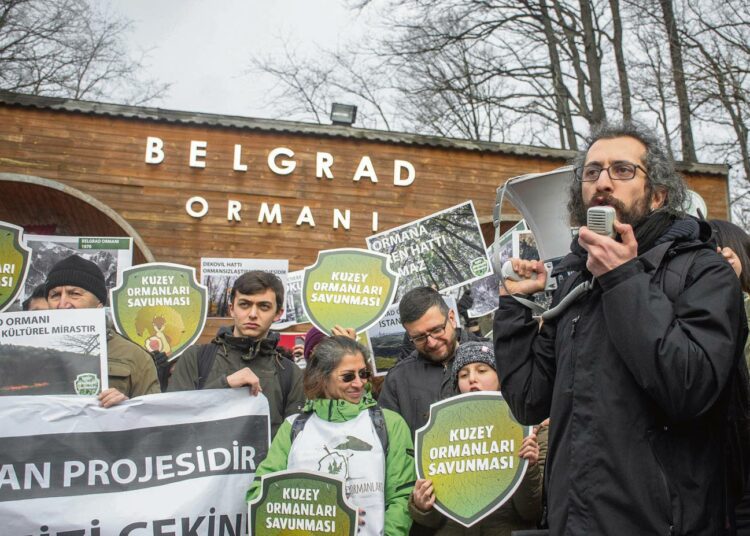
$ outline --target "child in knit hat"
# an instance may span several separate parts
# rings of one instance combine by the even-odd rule
[[[464,342],[457,350],[453,363],[452,372],[453,384],[462,393],[478,391],[500,391],[500,385],[496,370],[494,351],[489,342]]]
[[[512,531],[535,528],[541,516],[542,471],[538,463],[540,452],[536,431],[524,439],[517,456],[529,460],[529,467],[521,485],[511,498],[496,511],[471,529],[467,529],[455,522],[443,516],[433,508],[435,501],[434,489],[431,480],[417,479],[409,504],[409,511],[412,518],[420,524],[438,530],[433,534],[441,536],[465,535],[478,533],[496,536],[510,536]],[[461,393],[480,391],[500,391],[500,383],[496,370],[494,350],[489,342],[475,341],[461,343],[457,349],[453,362],[452,373],[453,383]],[[543,439],[539,438],[546,444],[546,430]]]

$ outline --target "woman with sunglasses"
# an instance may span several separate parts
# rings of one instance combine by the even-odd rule
[[[510,536],[513,531],[535,528],[542,515],[542,488],[544,456],[546,451],[547,427],[542,426],[525,438],[518,453],[519,458],[528,459],[529,465],[521,484],[510,499],[494,512],[474,526],[467,528],[445,517],[433,508],[435,501],[435,495],[432,482],[427,479],[417,480],[409,505],[410,516],[420,524],[433,529],[435,536]],[[458,348],[453,362],[452,375],[454,386],[462,393],[478,391],[500,391],[500,384],[496,369],[494,351],[489,342],[464,342]]]
[[[301,414],[290,416],[280,427],[270,447],[268,456],[257,468],[254,481],[247,494],[247,500],[253,499],[259,491],[260,477],[265,474],[285,470],[309,470],[330,474],[343,479],[348,498],[360,511],[360,536],[399,536],[408,534],[411,522],[408,512],[408,501],[415,479],[412,438],[406,422],[395,412],[378,408],[371,394],[368,380],[371,374],[366,358],[367,352],[363,346],[348,337],[337,336],[324,338],[315,348],[306,369],[303,383],[307,401]]]

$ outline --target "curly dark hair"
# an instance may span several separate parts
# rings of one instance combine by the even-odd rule
[[[595,128],[587,139],[585,148],[578,153],[571,163],[577,168],[584,164],[588,151],[595,142],[602,139],[611,139],[621,137],[631,137],[646,145],[646,153],[644,160],[647,177],[646,193],[649,202],[654,191],[658,190],[666,192],[664,207],[671,214],[680,215],[684,214],[687,198],[687,187],[681,176],[676,172],[673,159],[669,155],[660,141],[649,128],[636,122],[619,122],[615,123],[605,123]],[[568,211],[571,225],[575,226],[586,225],[586,207],[581,195],[581,183],[573,177],[569,187]]]

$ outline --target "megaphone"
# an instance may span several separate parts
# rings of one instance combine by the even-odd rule
[[[518,209],[535,237],[540,260],[547,262],[561,258],[569,252],[572,237],[567,206],[570,185],[575,179],[574,166],[565,166],[549,172],[528,174],[509,179],[505,184],[497,189],[495,208],[493,212],[493,223],[496,229],[495,240],[491,257],[496,273],[503,273],[503,266],[498,266],[500,259],[494,247],[500,237],[500,228],[502,204],[505,196]],[[533,301],[514,296],[517,301],[532,310],[532,314],[546,320],[551,320],[558,316],[580,297],[590,290],[590,283],[585,281],[569,292],[558,305],[548,310]]]
[[[502,205],[503,201],[506,196],[524,218],[536,241],[538,251],[542,261],[549,261],[563,257],[570,251],[571,235],[567,205],[570,183],[575,180],[574,166],[566,166],[548,172],[527,174],[508,179],[505,184],[497,189],[495,207],[493,213],[493,223],[495,227],[495,243],[499,239]],[[501,273],[502,266],[494,266],[496,273]],[[493,264],[498,262],[497,255],[492,255]]]

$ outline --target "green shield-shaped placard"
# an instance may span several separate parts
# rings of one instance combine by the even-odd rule
[[[249,505],[249,536],[354,536],[357,532],[357,509],[347,501],[343,492],[343,481],[326,474],[304,471],[284,471],[263,475],[259,494]]]
[[[317,262],[304,270],[302,291],[303,307],[312,324],[324,333],[331,335],[332,328],[336,325],[353,328],[358,332],[364,331],[377,322],[385,313],[392,300],[398,286],[398,275],[391,270],[388,256],[363,249],[345,248],[319,252]]]
[[[494,511],[510,498],[523,480],[528,462],[518,456],[524,438],[531,433],[531,427],[523,427],[516,420],[499,392],[473,392],[447,399],[431,405],[429,422],[416,432],[415,447],[418,478],[432,480],[435,492],[435,508],[448,517],[468,527],[473,525]]]
[[[194,268],[187,266],[169,263],[149,263],[128,268],[123,271],[121,285],[112,289],[110,299],[114,322],[118,332],[150,352],[159,351],[166,353],[170,361],[174,359],[200,336],[205,324],[207,312],[207,288],[196,281]]]
[[[22,238],[23,229],[15,225],[0,221],[0,313],[12,304],[23,287],[28,271],[31,250],[24,243]]]

